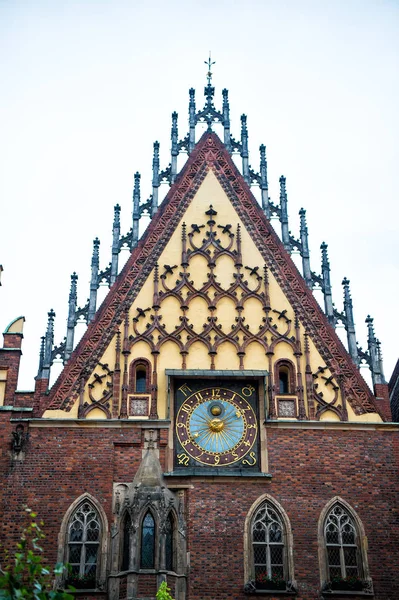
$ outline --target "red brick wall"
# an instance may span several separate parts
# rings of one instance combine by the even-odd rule
[[[318,518],[325,504],[336,495],[341,496],[356,510],[364,525],[369,545],[369,566],[374,583],[376,600],[397,600],[399,596],[399,507],[398,474],[399,436],[397,431],[373,430],[284,429],[269,427],[267,433],[270,481],[264,478],[257,480],[245,478],[192,480],[192,489],[187,490],[187,540],[191,563],[188,600],[244,600],[243,532],[245,518],[253,502],[266,492],[282,505],[290,520],[294,539],[295,576],[299,586],[298,600],[311,600],[319,598],[319,577],[317,535]],[[94,495],[104,508],[110,525],[112,521],[111,508],[113,481],[132,481],[143,452],[137,442],[137,430],[125,428],[32,428],[24,462],[12,462],[9,453],[9,442],[14,425],[4,424],[2,428],[0,463],[4,484],[1,489],[1,539],[8,547],[10,540],[17,540],[21,519],[21,506],[24,502],[39,512],[45,523],[45,552],[51,564],[56,562],[57,538],[63,516],[73,500],[86,491]],[[164,446],[161,450],[162,464],[164,459]]]

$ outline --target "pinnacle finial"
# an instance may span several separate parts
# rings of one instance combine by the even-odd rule
[[[291,246],[289,237],[288,220],[287,196],[286,185],[286,180],[285,176],[281,175],[279,179],[280,187],[280,207],[281,211],[280,215],[280,219],[282,231],[282,241],[285,248],[289,253],[291,250]]]
[[[350,294],[350,290],[349,286],[350,282],[345,276],[342,283],[344,290],[344,309],[346,317],[346,323],[345,327],[347,332],[348,346],[349,353],[357,366],[359,361],[356,341],[355,328],[353,312],[353,307],[352,300]]]
[[[117,227],[120,223],[120,216],[121,208],[119,204],[116,204],[114,207],[114,227]]]
[[[312,275],[310,265],[310,256],[308,240],[308,230],[306,222],[306,209],[301,208],[299,212],[300,220],[300,228],[301,250],[303,269],[303,275],[307,285],[311,290],[313,286]]]
[[[322,270],[323,286],[323,291],[325,307],[325,312],[329,321],[332,326],[335,326],[334,308],[332,301],[332,293],[330,277],[330,268],[327,251],[328,245],[323,241],[320,247],[322,256],[321,266]]]
[[[207,61],[204,61],[204,64],[206,64],[208,68],[207,75],[207,81],[209,87],[211,85],[212,73],[212,66],[217,63],[216,62],[211,60],[211,51],[209,51],[209,57]]]

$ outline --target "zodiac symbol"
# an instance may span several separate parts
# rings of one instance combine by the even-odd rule
[[[251,451],[253,452],[250,452],[249,456],[253,461],[254,462],[250,462],[246,459],[242,461],[242,464],[245,465],[251,466],[255,465],[257,461],[256,459],[255,452]]]
[[[189,461],[189,457],[187,454],[183,453],[177,455],[178,461],[178,463],[182,465],[187,466]]]
[[[255,389],[252,385],[248,385],[250,386],[243,387],[241,391],[244,396],[247,397],[251,396]]]

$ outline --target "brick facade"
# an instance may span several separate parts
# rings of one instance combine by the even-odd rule
[[[243,539],[245,518],[251,506],[262,494],[267,493],[280,503],[289,517],[293,533],[295,577],[298,584],[298,599],[309,600],[319,598],[320,580],[318,562],[318,518],[325,504],[334,496],[340,496],[350,504],[362,520],[368,540],[368,558],[376,599],[393,600],[399,597],[399,578],[397,570],[399,539],[399,493],[397,484],[399,443],[397,431],[383,426],[379,429],[355,427],[351,429],[337,428],[283,428],[270,425],[266,429],[270,478],[191,478],[185,481],[187,536],[190,563],[187,599],[192,600],[244,599],[243,585],[244,581]],[[2,413],[2,471],[5,475],[2,490],[2,525],[1,538],[9,545],[18,538],[22,504],[26,504],[37,511],[45,523],[46,536],[45,549],[50,564],[57,561],[57,541],[62,519],[72,501],[88,490],[103,507],[110,526],[113,518],[111,502],[113,482],[131,482],[141,461],[143,436],[138,427],[38,427],[38,421],[31,423],[24,460],[13,460],[10,451],[10,433],[15,424],[6,421],[10,415]],[[155,578],[149,575],[139,582],[139,598],[154,597]],[[165,466],[165,452],[161,449],[161,465]]]

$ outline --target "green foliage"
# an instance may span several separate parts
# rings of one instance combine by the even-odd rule
[[[170,592],[170,588],[168,587],[166,582],[165,581],[161,583],[161,584],[156,595],[156,599],[159,600],[173,600],[173,599],[169,592]]]
[[[13,557],[6,555],[7,564],[3,570],[0,566],[0,600],[73,600],[74,596],[66,592],[52,589],[54,577],[62,575],[65,569],[64,565],[58,564],[52,572],[45,566],[41,544],[45,536],[41,529],[43,522],[38,523],[36,519],[37,515],[30,508],[25,508],[28,523],[23,530],[15,553]]]

